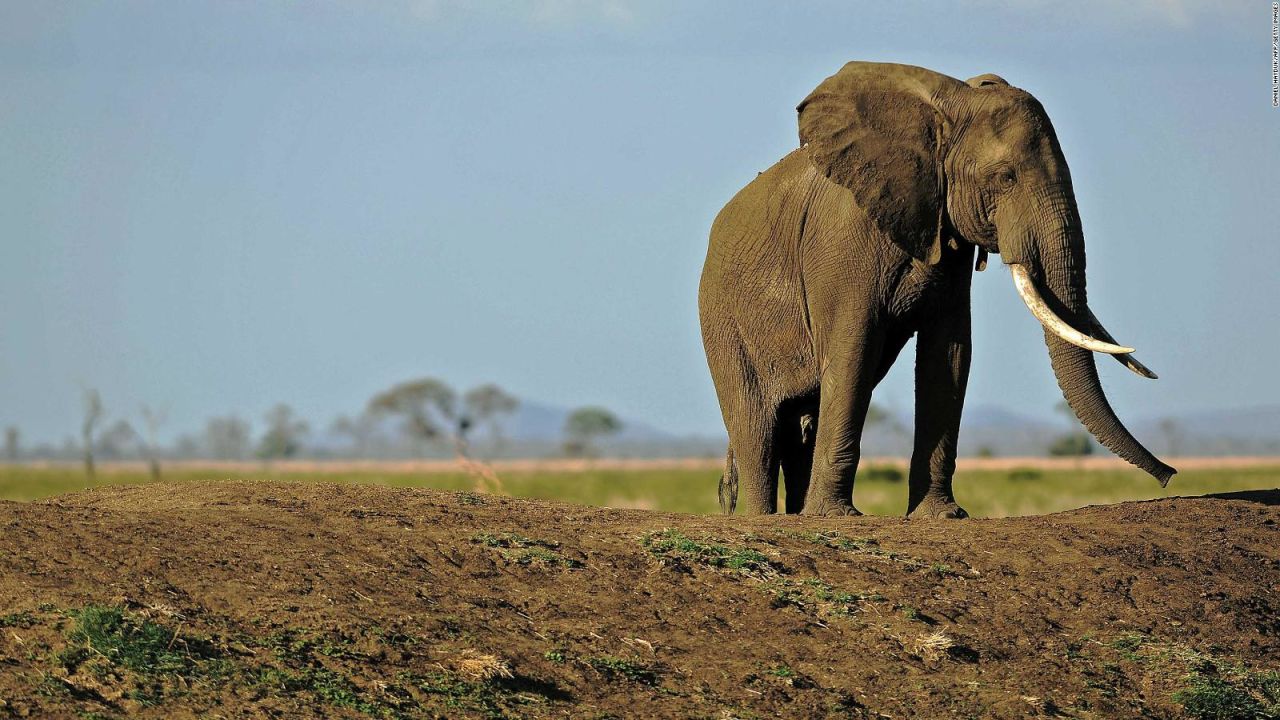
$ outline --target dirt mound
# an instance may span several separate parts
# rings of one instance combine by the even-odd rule
[[[0,717],[921,717],[1267,717],[1280,701],[1280,491],[1130,503],[1033,518],[929,522],[892,519],[721,518],[624,511],[433,491],[315,484],[212,483],[111,488],[0,509]]]

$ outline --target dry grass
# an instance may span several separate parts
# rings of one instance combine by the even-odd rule
[[[940,629],[931,633],[925,634],[917,638],[912,648],[913,652],[924,660],[932,662],[942,658],[955,644],[952,638]]]
[[[495,678],[512,678],[513,674],[507,662],[492,654],[485,654],[473,649],[465,649],[452,659],[452,664],[457,673],[473,681],[486,682]]]

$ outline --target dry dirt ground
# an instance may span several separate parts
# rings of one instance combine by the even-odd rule
[[[1280,702],[1280,491],[1121,504],[1032,518],[928,522],[896,519],[721,518],[625,511],[459,493],[305,483],[212,483],[109,488],[32,503],[0,503],[0,717],[405,717],[806,717],[979,718],[1272,717]]]

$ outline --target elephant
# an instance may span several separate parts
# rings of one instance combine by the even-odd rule
[[[714,219],[698,294],[700,324],[706,355],[729,439],[720,491],[722,510],[734,512],[740,488],[746,514],[777,513],[780,470],[785,484],[785,512],[824,516],[859,515],[852,499],[861,437],[872,393],[910,338],[916,336],[914,439],[908,475],[908,517],[966,518],[951,489],[971,355],[971,281],[993,252],[1001,256],[1023,300],[1042,326],[1053,372],[1070,409],[1099,443],[1166,485],[1176,471],[1149,452],[1121,423],[1101,389],[1093,352],[1111,354],[1132,371],[1153,380],[1157,376],[1106,331],[1087,305],[1083,232],[1067,164],[1045,109],[1031,94],[990,73],[962,81],[921,67],[852,61],[816,87],[797,107],[800,145],[737,193]]]

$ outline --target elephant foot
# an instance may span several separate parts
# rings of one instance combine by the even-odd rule
[[[861,516],[862,514],[852,503],[840,501],[832,502],[822,501],[808,504],[801,511],[801,515],[824,517]]]
[[[956,503],[955,499],[935,498],[926,498],[908,513],[907,517],[915,519],[920,518],[961,519],[969,517],[968,513]]]

